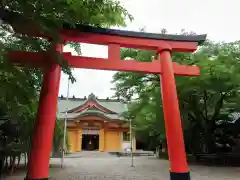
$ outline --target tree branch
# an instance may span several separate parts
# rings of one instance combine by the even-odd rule
[[[221,97],[220,98],[216,104],[213,115],[211,119],[211,120],[215,122],[216,118],[219,116],[220,112],[221,109],[223,105],[223,101],[226,96],[226,93],[222,94],[224,93],[221,93]]]
[[[206,90],[203,91],[204,95],[204,102],[205,116],[206,120],[208,120],[208,116],[207,103],[207,99],[208,99]]]

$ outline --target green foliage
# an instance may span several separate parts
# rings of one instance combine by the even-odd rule
[[[98,1],[94,0],[77,0],[39,1],[30,0],[26,1],[7,0],[5,1],[1,1],[1,7],[4,7],[11,11],[19,13],[19,15],[12,15],[12,20],[1,25],[0,33],[3,37],[7,36],[14,40],[16,39],[22,44],[27,45],[29,51],[38,48],[37,51],[49,51],[53,54],[57,55],[55,48],[55,43],[63,42],[56,31],[66,23],[73,27],[77,24],[86,24],[105,27],[114,26],[124,26],[126,18],[132,20],[132,16],[120,5],[119,1],[103,0]],[[33,38],[24,34],[29,33],[35,33],[40,32],[44,34],[48,34],[52,39],[52,43],[51,45],[41,38]],[[73,82],[75,80],[72,75],[70,67],[64,62],[62,58],[58,57],[58,63],[63,67],[63,71],[69,75]],[[79,48],[79,45],[75,43],[70,43],[75,49]],[[0,47],[5,47],[3,41],[0,41]],[[2,52],[10,50],[9,49],[1,49]],[[20,48],[23,47],[19,45]]]
[[[0,138],[0,169],[5,156],[16,157],[12,150],[17,148],[20,153],[29,152],[31,137],[36,116],[37,108],[41,85],[42,77],[42,71],[39,69],[13,66],[9,61],[7,56],[8,52],[13,50],[18,51],[24,51],[37,52],[46,51],[56,57],[56,63],[59,63],[62,67],[63,72],[69,75],[73,83],[75,80],[72,74],[71,69],[60,54],[55,49],[57,43],[63,43],[57,32],[66,23],[73,27],[77,24],[93,25],[102,27],[117,26],[124,26],[126,18],[132,20],[132,16],[120,5],[119,1],[103,0],[78,0],[38,1],[32,0],[26,1],[18,0],[5,0],[0,2],[0,7],[1,16],[4,8],[19,14],[13,15],[9,21],[0,24],[0,101],[0,117],[7,116],[17,122],[17,126],[19,133],[12,141],[7,143],[17,145],[6,150],[6,146],[4,146],[5,138]],[[61,145],[61,141],[63,137],[63,127],[62,122],[56,121],[55,133],[53,141],[54,150],[58,150]],[[48,34],[51,38],[51,43],[45,39],[33,37],[26,35],[29,33],[39,33]],[[79,43],[67,42],[72,47],[79,53],[81,53],[81,48]],[[0,134],[6,133],[6,122],[1,122],[0,129]],[[3,154],[8,151],[10,154]],[[11,123],[7,125],[11,127]]]
[[[64,130],[64,121],[62,120],[58,120],[57,118],[55,125],[54,135],[53,140],[53,149],[54,147],[53,151],[58,152],[59,152],[60,148],[61,150],[63,146]],[[66,148],[68,149],[69,144],[68,139],[68,133],[66,133]]]
[[[179,103],[187,147],[190,152],[202,151],[214,151],[216,138],[214,132],[216,128],[216,123],[220,120],[227,120],[230,113],[239,110],[238,104],[239,100],[239,81],[240,77],[239,68],[240,42],[226,43],[214,43],[209,41],[200,47],[198,51],[192,54],[186,53],[173,53],[173,60],[181,64],[186,64],[191,65],[195,64],[199,66],[202,74],[198,77],[176,77],[176,81],[179,98]],[[159,142],[164,139],[165,135],[163,115],[161,99],[160,79],[158,75],[118,72],[114,76],[116,95],[126,101],[130,101],[129,111],[124,113],[125,118],[132,118],[137,132],[137,138],[143,140],[145,136],[145,142],[150,140]],[[122,58],[130,57],[139,61],[150,61],[156,54],[150,51],[142,51],[130,49],[124,49],[122,52]]]
[[[143,74],[124,72],[119,72],[114,75],[114,80],[116,86],[115,90],[116,92],[116,96],[120,97],[124,101],[131,102],[129,105],[129,111],[124,113],[123,116],[128,119],[130,118],[133,120],[133,124],[137,133],[137,138],[149,143],[149,148],[156,146],[159,141],[165,137],[165,132],[163,119],[161,99],[160,92],[160,79],[158,75],[150,74]],[[142,51],[131,49],[123,49],[121,53],[121,59],[124,59],[130,57],[139,61],[143,61],[150,62],[155,56],[154,52],[150,51]],[[138,97],[133,100],[134,95]],[[160,129],[156,129],[157,126]]]

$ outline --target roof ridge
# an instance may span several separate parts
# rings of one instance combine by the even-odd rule
[[[96,100],[100,102],[116,102],[123,103],[119,100],[121,99],[111,99],[107,97],[108,98],[97,98]],[[69,96],[68,100],[73,101],[87,101],[88,99],[84,97],[85,98],[70,97]],[[60,100],[67,100],[67,98],[65,97],[61,97],[61,96],[57,98]]]

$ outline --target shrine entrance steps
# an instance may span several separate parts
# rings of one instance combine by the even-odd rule
[[[107,152],[91,151],[81,151],[83,152],[78,152],[70,153],[66,155],[66,158],[85,158],[83,157],[92,158],[103,158],[112,157],[112,155],[111,155]]]

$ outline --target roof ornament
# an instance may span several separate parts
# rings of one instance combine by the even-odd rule
[[[96,96],[92,93],[88,96],[88,100],[96,100]]]

